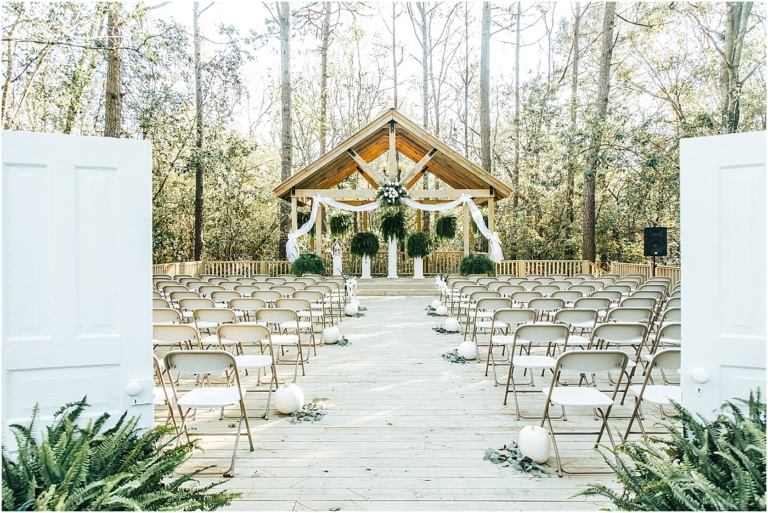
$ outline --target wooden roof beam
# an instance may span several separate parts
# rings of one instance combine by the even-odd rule
[[[433,155],[438,151],[437,148],[433,148],[433,149],[423,156],[419,162],[401,178],[400,183],[401,185],[406,184],[406,188],[410,188],[415,184],[418,179],[412,180],[414,178],[425,169],[426,164],[430,161]]]
[[[347,151],[358,164],[358,169],[366,180],[375,188],[379,188],[384,182],[383,177],[377,172],[371,168],[369,164],[356,153],[353,149],[349,148]]]

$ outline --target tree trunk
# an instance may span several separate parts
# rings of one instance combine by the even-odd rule
[[[429,39],[429,30],[427,18],[427,6],[425,2],[417,2],[417,8],[419,13],[420,21],[422,52],[422,101],[423,105],[422,112],[422,123],[425,130],[429,132],[429,83],[431,52],[431,42]],[[420,213],[423,221],[422,230],[428,233],[430,226],[429,211],[424,211]],[[422,180],[422,186],[425,190],[429,188],[429,181],[427,173],[424,173]]]
[[[18,4],[19,13],[8,34],[6,53],[7,62],[6,65],[6,79],[3,84],[2,90],[1,111],[4,129],[10,129],[7,114],[10,85],[14,70],[14,50],[13,43],[16,32],[24,17],[26,5],[22,2]]]
[[[291,38],[290,27],[290,2],[279,2],[278,11],[280,36],[281,68],[281,118],[282,122],[281,139],[281,155],[282,159],[281,180],[284,181],[292,175],[292,152],[293,148],[292,139],[291,100],[292,96],[290,66],[290,42]],[[290,214],[288,202],[280,201],[281,235],[279,246],[280,258],[286,259],[285,246],[287,240],[287,234],[290,230]]]
[[[575,137],[577,125],[578,87],[578,76],[580,45],[579,46],[580,28],[580,2],[575,2],[575,16],[574,20],[572,49],[573,53],[573,60],[571,82],[570,115],[571,129],[568,135],[568,161],[566,181],[566,213],[569,224],[569,231],[571,225],[574,221],[574,206],[573,202],[574,190],[574,177],[576,165],[576,156]]]
[[[470,79],[469,76],[469,4],[465,2],[465,55],[464,78],[464,150],[464,157],[469,158],[469,84]]]
[[[739,123],[740,111],[740,97],[742,84],[740,80],[740,68],[743,45],[748,26],[748,20],[753,6],[753,2],[728,2],[726,7],[727,11],[726,30],[720,81],[723,100],[721,111],[722,123],[722,134],[737,132]]]
[[[482,10],[481,46],[480,79],[480,106],[481,152],[481,167],[487,172],[491,173],[491,145],[490,114],[490,14],[490,2],[483,2]]]
[[[521,19],[521,4],[518,0],[517,7],[515,57],[515,110],[514,125],[515,129],[514,150],[512,191],[513,189],[513,209],[517,209],[519,204],[519,185],[520,163],[519,159],[520,151],[520,41]]]
[[[615,21],[615,2],[607,2],[605,5],[602,35],[602,46],[599,75],[598,94],[592,126],[592,132],[587,161],[589,166],[585,172],[584,183],[583,239],[582,250],[582,258],[594,262],[596,258],[595,225],[595,191],[596,175],[600,162],[600,153],[602,140],[607,112],[610,84],[610,70],[614,43],[613,38],[613,32]]]
[[[327,112],[328,96],[328,87],[327,83],[328,75],[328,52],[330,41],[330,30],[331,2],[323,2],[324,14],[322,27],[321,48],[320,107],[320,124],[319,128],[320,156],[324,155],[327,151],[327,134],[328,116]]]
[[[122,4],[113,1],[108,7],[107,28],[108,39],[107,44],[107,68],[105,110],[105,123],[104,136],[117,138],[121,137],[121,119],[122,101],[121,80],[122,56],[121,52],[123,21],[121,15]]]
[[[194,261],[202,261],[203,249],[203,204],[204,182],[204,161],[203,154],[204,138],[201,67],[201,45],[199,27],[199,2],[195,1],[193,5],[193,33],[194,55],[195,90],[195,180],[194,236]]]
[[[72,80],[72,91],[63,129],[64,134],[70,134],[74,132],[76,128],[77,120],[81,107],[81,103],[82,97],[90,82],[94,70],[96,66],[96,59],[99,52],[89,49],[83,48],[78,63],[73,71]],[[104,15],[103,4],[96,4],[93,17],[89,31],[88,40],[92,40],[100,34]]]
[[[392,47],[393,69],[393,95],[394,109],[397,110],[398,106],[398,91],[397,68],[398,66],[396,54],[396,4],[394,1],[392,4]]]

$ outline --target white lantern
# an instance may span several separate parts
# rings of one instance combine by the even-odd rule
[[[440,300],[436,299],[434,301],[433,299],[431,306],[436,309],[441,306],[441,304]]]
[[[473,341],[465,341],[460,344],[457,351],[458,355],[463,357],[467,360],[475,360],[478,356],[478,351],[477,344]]]
[[[550,452],[550,436],[548,432],[545,428],[538,426],[524,426],[519,433],[518,446],[522,455],[528,457],[532,460],[540,464],[544,463],[548,460]]]
[[[275,406],[278,412],[285,414],[290,414],[300,410],[304,403],[304,396],[303,392],[299,386],[290,382],[279,387],[275,393]]]
[[[341,334],[339,328],[335,327],[329,327],[324,329],[322,333],[322,339],[324,343],[328,344],[332,344],[336,342],[340,339]]]
[[[357,304],[355,303],[348,303],[344,308],[344,312],[346,316],[353,316],[357,315],[359,309]]]
[[[458,332],[460,327],[457,319],[452,317],[450,317],[445,320],[444,327],[444,329],[449,332]]]
[[[448,310],[446,306],[442,305],[439,306],[435,308],[435,313],[438,315],[446,315],[448,314]]]

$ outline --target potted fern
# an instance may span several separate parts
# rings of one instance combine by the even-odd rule
[[[360,232],[354,235],[351,241],[350,248],[351,253],[361,257],[362,261],[362,272],[361,279],[371,279],[370,268],[370,259],[378,253],[379,249],[379,242],[377,236],[372,232],[371,231]]]
[[[402,210],[398,208],[388,209],[382,216],[380,228],[383,237],[388,243],[388,273],[387,278],[397,278],[397,244],[398,240],[405,240],[406,234],[406,225],[405,216]]]
[[[435,228],[435,234],[437,238],[447,240],[453,239],[455,237],[456,233],[457,220],[455,216],[451,215],[444,215],[437,220]]]
[[[406,247],[408,255],[414,259],[414,279],[423,279],[423,258],[427,257],[431,250],[431,246],[432,242],[429,236],[426,232],[416,232],[408,237]]]
[[[325,265],[322,258],[313,253],[303,253],[298,259],[292,263],[291,269],[293,274],[297,276],[302,276],[306,274],[316,274],[325,275]]]
[[[346,214],[338,214],[330,217],[329,221],[330,231],[333,236],[341,238],[345,237],[349,232],[351,228],[352,224],[352,220],[350,215]]]
[[[465,276],[472,274],[485,274],[489,276],[493,275],[495,272],[495,265],[487,256],[480,254],[472,254],[462,259],[460,266],[460,273]]]

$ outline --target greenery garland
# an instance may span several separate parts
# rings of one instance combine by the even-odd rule
[[[400,241],[405,240],[407,235],[406,226],[406,222],[404,212],[398,208],[396,209],[387,209],[382,215],[380,226],[380,230],[384,239],[387,241],[394,238]]]
[[[445,215],[437,219],[435,227],[435,234],[438,239],[452,239],[456,236],[457,218],[453,215]]]
[[[338,214],[330,217],[329,222],[330,231],[333,236],[340,237],[344,237],[348,234],[351,229],[352,225],[352,217],[348,214]]]
[[[356,233],[353,237],[350,244],[350,250],[352,254],[363,257],[363,256],[374,257],[379,252],[379,241],[377,236],[373,232],[367,231]]]
[[[429,236],[426,232],[421,231],[414,233],[408,237],[406,247],[408,255],[413,258],[424,258],[428,256],[431,251],[432,242]]]
[[[387,206],[400,206],[402,198],[407,198],[408,194],[405,188],[397,182],[386,182],[377,192],[377,198],[383,202]]]

